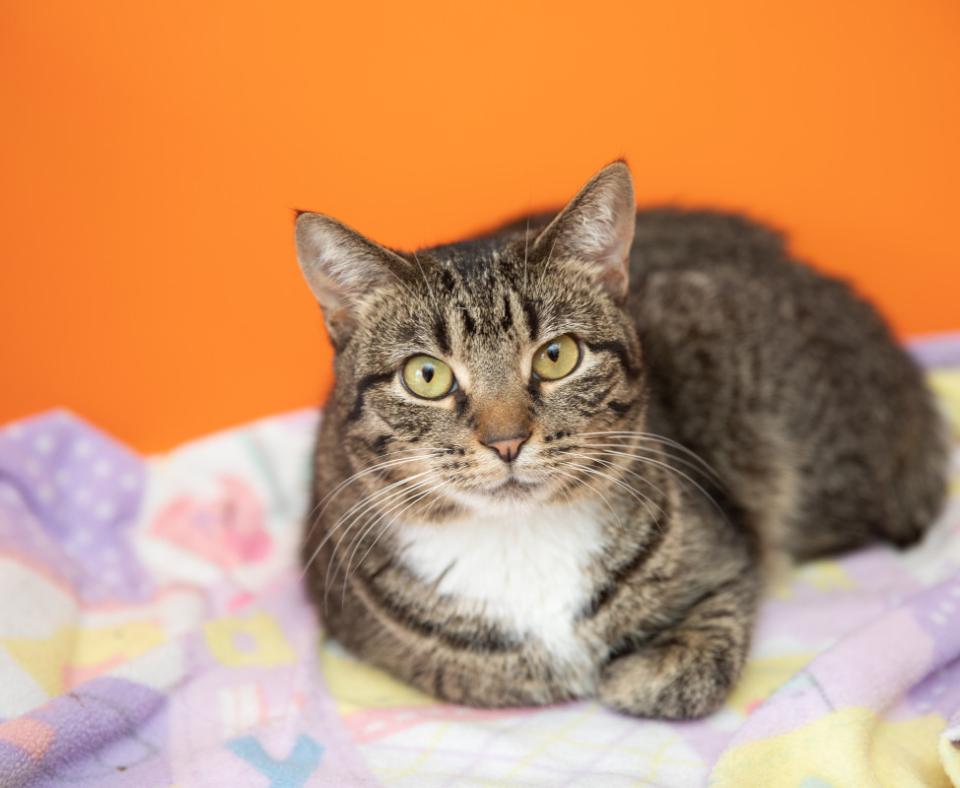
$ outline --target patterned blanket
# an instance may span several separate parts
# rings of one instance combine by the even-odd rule
[[[960,449],[954,455],[951,504],[924,543],[902,554],[883,546],[801,567],[765,601],[747,671],[724,709],[703,722],[672,724],[630,719],[588,702],[546,708],[483,711],[441,704],[354,660],[322,635],[302,595],[296,557],[316,412],[301,412],[260,421],[144,460],[67,412],[54,411],[0,429],[0,786],[243,786],[651,785],[784,786],[960,786]],[[960,436],[960,341],[959,337],[914,345]]]

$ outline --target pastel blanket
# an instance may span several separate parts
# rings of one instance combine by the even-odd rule
[[[630,719],[588,702],[547,708],[483,711],[441,704],[352,659],[333,642],[325,642],[301,591],[296,549],[308,481],[308,455],[318,414],[308,411],[272,418],[189,444],[164,455],[141,458],[69,413],[54,411],[0,429],[0,786],[375,786],[583,785],[732,786],[960,786],[960,450],[954,453],[951,503],[924,543],[902,554],[883,546],[798,568],[763,604],[749,666],[724,710],[701,722],[673,724]],[[960,337],[916,344],[960,440]]]

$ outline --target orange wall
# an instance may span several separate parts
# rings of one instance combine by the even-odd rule
[[[4,0],[0,16],[0,421],[62,404],[149,451],[262,414],[318,402],[329,385],[330,354],[315,307],[297,271],[291,240],[292,207],[330,211],[385,243],[408,246],[445,240],[528,208],[562,201],[599,166],[624,154],[633,166],[641,202],[677,200],[744,208],[790,229],[798,249],[827,269],[848,274],[885,308],[902,334],[960,328],[957,189],[960,179],[960,6],[953,0],[634,2],[547,3],[168,2],[156,3]]]

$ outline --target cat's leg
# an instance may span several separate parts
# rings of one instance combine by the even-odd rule
[[[673,719],[690,719],[704,716],[720,707],[738,679],[748,651],[755,612],[757,582],[751,571],[747,575],[734,578],[704,593],[677,624],[611,659],[602,670],[598,690],[600,700],[606,705],[632,715]]]

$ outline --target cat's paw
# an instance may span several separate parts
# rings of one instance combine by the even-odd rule
[[[725,701],[738,677],[743,657],[727,644],[709,643],[697,638],[672,637],[659,644],[651,644],[636,652],[616,658],[607,664],[601,673],[598,691],[600,701],[605,705],[622,712],[636,716],[679,720],[700,718],[718,709]]]

